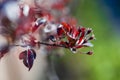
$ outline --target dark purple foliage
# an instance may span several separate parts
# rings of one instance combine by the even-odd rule
[[[20,53],[19,58],[21,61],[23,58],[23,63],[28,69],[29,67],[29,71],[32,67],[34,62],[34,59],[36,59],[36,53],[33,49],[30,49],[26,50]]]

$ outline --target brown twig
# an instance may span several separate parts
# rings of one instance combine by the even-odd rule
[[[67,48],[69,47],[63,46],[65,45],[53,44],[42,42],[37,42],[37,44],[39,44],[49,46],[60,47]],[[14,47],[15,46],[26,47],[30,45],[24,45],[16,44],[12,44],[14,45],[10,45]]]

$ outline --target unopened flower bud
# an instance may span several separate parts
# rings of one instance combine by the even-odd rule
[[[85,54],[91,55],[94,53],[91,51],[90,51]]]
[[[92,31],[92,29],[88,29],[86,35],[90,34]]]

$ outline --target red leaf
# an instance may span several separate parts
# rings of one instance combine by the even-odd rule
[[[58,36],[61,36],[64,32],[62,28],[60,27],[61,28],[57,28],[57,32]]]
[[[85,28],[81,28],[81,37],[80,35],[78,44],[80,44],[83,39],[85,35]]]
[[[64,31],[69,32],[70,32],[71,27],[70,26],[70,25],[64,22],[62,22],[63,28]]]
[[[32,32],[34,32],[38,29],[40,25],[44,24],[48,21],[46,19],[42,18],[38,18],[35,22],[35,24],[32,28]]]

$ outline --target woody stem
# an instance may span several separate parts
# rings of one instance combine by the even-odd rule
[[[64,45],[54,44],[53,44],[42,42],[37,42],[37,44],[38,44],[49,46],[58,47],[69,48],[65,46]],[[26,47],[30,45],[22,45],[18,44],[14,44],[10,46],[15,46]]]

